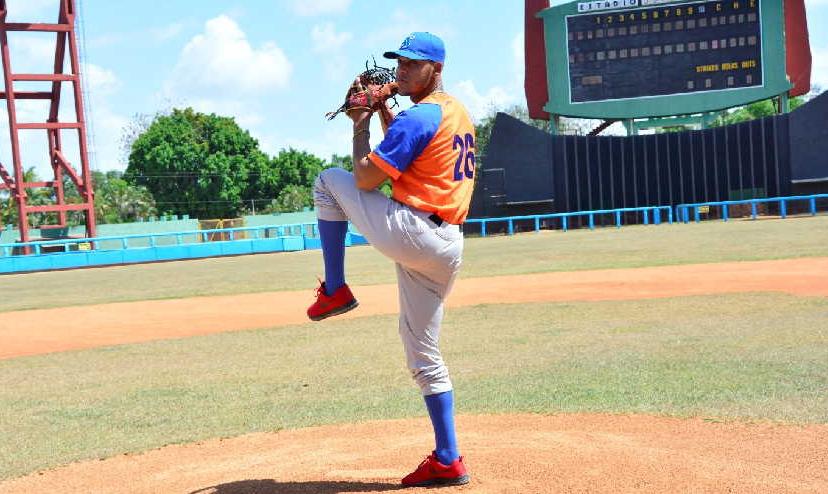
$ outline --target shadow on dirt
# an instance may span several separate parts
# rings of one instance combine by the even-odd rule
[[[270,479],[263,480],[247,480],[228,483],[197,490],[189,494],[332,494],[358,492],[379,492],[399,490],[404,488],[399,484],[377,482],[337,481],[278,482]]]

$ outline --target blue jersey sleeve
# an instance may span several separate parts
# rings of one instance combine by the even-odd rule
[[[418,104],[405,111],[399,113],[388,128],[385,136],[381,143],[374,149],[374,153],[399,171],[404,172],[415,158],[420,155],[436,133],[442,118],[442,111],[440,106],[436,104]]]

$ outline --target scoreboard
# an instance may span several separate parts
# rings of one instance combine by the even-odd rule
[[[722,109],[781,94],[791,88],[785,73],[784,35],[781,0],[711,0],[697,1],[663,0],[601,0],[573,2],[542,11],[538,15],[544,19],[550,99],[544,110],[553,114],[599,118],[629,118],[696,113]]]
[[[757,0],[709,1],[708,2],[622,11],[618,13],[592,13],[567,17],[568,47],[568,65],[572,102],[593,101],[686,93],[762,85],[760,10]]]

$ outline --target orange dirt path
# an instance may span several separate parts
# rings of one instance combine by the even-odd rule
[[[458,433],[472,479],[469,485],[438,491],[483,494],[578,493],[828,493],[828,426],[793,427],[766,424],[722,423],[636,415],[575,415],[458,416]],[[397,490],[400,478],[414,468],[432,439],[426,418],[328,426],[251,435],[186,445],[174,445],[136,455],[123,455],[100,461],[83,462],[0,483],[1,494],[104,494],[127,493],[236,494],[369,493]],[[436,492],[428,489],[411,489],[404,492]]]
[[[273,327],[308,322],[304,311],[312,301],[312,290],[307,290],[118,303],[2,313],[0,323],[0,359],[62,351],[231,331]],[[828,258],[804,258],[783,260],[549,273],[465,279],[458,280],[448,301],[449,308],[486,303],[513,303],[559,301],[625,300],[739,292],[777,291],[806,296],[828,296]],[[398,311],[396,285],[374,285],[355,288],[361,307],[341,317],[355,318],[378,314],[392,314]]]

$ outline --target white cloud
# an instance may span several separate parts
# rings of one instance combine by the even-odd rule
[[[107,48],[117,44],[129,42],[130,37],[127,33],[121,32],[109,32],[85,38],[87,47],[92,49],[99,48]]]
[[[150,34],[154,40],[161,42],[167,41],[179,35],[183,30],[186,25],[182,22],[175,22],[164,26],[150,29]]]
[[[200,98],[188,100],[186,104],[199,112],[208,114],[213,113],[217,115],[233,117],[238,125],[245,129],[257,126],[265,121],[265,117],[257,110],[253,103],[236,99]]]
[[[291,148],[307,152],[326,161],[334,154],[348,156],[352,153],[352,140],[353,132],[351,121],[339,115],[334,121],[326,122],[319,135],[312,137],[296,137],[295,133],[285,133],[273,132],[263,136],[259,140],[261,150],[274,157],[281,150]],[[371,122],[370,134],[372,146],[377,145],[382,138],[383,134],[379,120],[375,118]]]
[[[245,33],[235,21],[226,15],[221,15],[206,22],[203,32],[193,37],[182,50],[175,67],[156,98],[159,104],[178,107],[188,106],[199,112],[233,117],[238,125],[254,134],[267,123],[263,105],[263,99],[273,100],[266,94],[288,87],[294,67],[283,52],[274,42],[268,42],[258,47],[252,46]]]
[[[122,162],[120,147],[121,136],[124,128],[128,123],[128,118],[115,112],[111,107],[110,98],[117,97],[117,93],[121,87],[121,81],[112,70],[87,62],[83,67],[87,98],[86,103],[87,118],[88,148],[90,163],[94,168],[104,171],[116,169],[121,170],[125,169],[126,163]],[[67,113],[66,119],[74,118],[74,110],[64,103],[61,109]]]
[[[20,130],[18,134],[20,158],[25,170],[34,166],[39,177],[50,177],[51,171],[46,134],[39,131],[27,130]],[[44,122],[48,116],[48,104],[34,104],[20,100],[16,103],[16,114],[18,123]],[[8,172],[12,174],[13,166],[12,154],[8,143],[9,127],[4,104],[2,113],[3,117],[0,121],[0,133],[6,141],[4,146],[0,147],[0,161],[6,168]]]
[[[454,53],[451,39],[460,36],[468,36],[465,31],[458,31],[455,26],[448,23],[443,24],[426,21],[415,13],[410,13],[405,10],[398,8],[387,14],[387,20],[375,29],[367,33],[363,33],[360,38],[364,44],[377,50],[380,54],[386,51],[396,49],[411,32],[424,31],[433,33],[441,37],[447,43],[447,60],[450,65]]]
[[[107,95],[111,94],[120,87],[120,82],[114,72],[94,64],[86,63],[82,68],[84,81],[87,85],[87,91],[94,94]]]
[[[312,28],[311,35],[313,51],[317,53],[324,53],[332,51],[341,51],[344,46],[353,38],[352,34],[348,32],[337,33],[333,23],[329,22],[316,25]]]
[[[9,36],[10,56],[10,60],[15,73],[45,73],[53,71],[56,44],[55,43],[54,35],[48,36],[41,33],[14,33]]]
[[[456,84],[456,87],[448,91],[462,101],[466,107],[474,121],[479,121],[490,113],[493,108],[505,108],[522,102],[522,94],[516,94],[498,86],[491,87],[484,93],[480,93],[473,82],[469,80],[465,80]]]
[[[312,51],[320,56],[325,73],[329,80],[334,81],[341,81],[345,76],[347,61],[346,57],[343,51],[344,46],[352,40],[353,36],[350,32],[337,33],[333,23],[327,22],[313,27],[311,33],[312,47]]]
[[[305,151],[315,156],[324,160],[329,160],[333,154],[343,155],[347,155],[352,151],[350,150],[353,132],[350,126],[338,127],[332,128],[324,131],[319,139],[310,139],[287,136],[280,136],[262,143],[262,147],[263,151],[270,155],[277,155],[280,150],[291,148],[298,150]],[[274,142],[279,145],[273,145]]]
[[[401,9],[397,8],[388,15],[388,20],[380,25],[375,29],[369,32],[364,34],[365,43],[369,46],[375,46],[380,48],[382,52],[397,48],[400,44],[411,32],[428,30],[425,22]]]
[[[828,4],[828,0],[805,0],[806,9],[815,8],[813,7],[822,6],[827,6]]]
[[[828,48],[824,49],[812,51],[812,86],[820,86],[823,90],[828,89]]]
[[[120,146],[123,130],[129,122],[128,118],[113,111],[106,101],[97,101],[90,109],[92,127],[87,129],[92,137],[89,143],[90,162],[93,167],[101,171],[118,170],[125,170],[127,164],[122,159]]]
[[[351,0],[292,0],[291,2],[293,11],[298,15],[303,16],[317,16],[331,14],[340,14],[346,12],[351,4]]]
[[[525,56],[524,33],[523,31],[519,31],[514,37],[512,41],[512,50],[513,58],[517,68],[522,69],[525,63]]]
[[[513,58],[515,70],[514,73],[514,78],[516,89],[523,89],[525,74],[525,56],[524,33],[522,30],[513,38],[512,45]]]
[[[24,1],[15,1],[7,2],[8,13],[7,22],[54,22],[57,20],[59,11],[59,2],[54,0],[26,0]]]
[[[286,87],[289,83],[293,67],[284,52],[274,42],[268,42],[258,48],[251,46],[245,33],[234,20],[223,14],[206,22],[204,32],[193,37],[183,49],[171,77],[165,85],[165,92],[169,95],[204,94],[213,95],[217,92],[227,92],[249,94]]]

